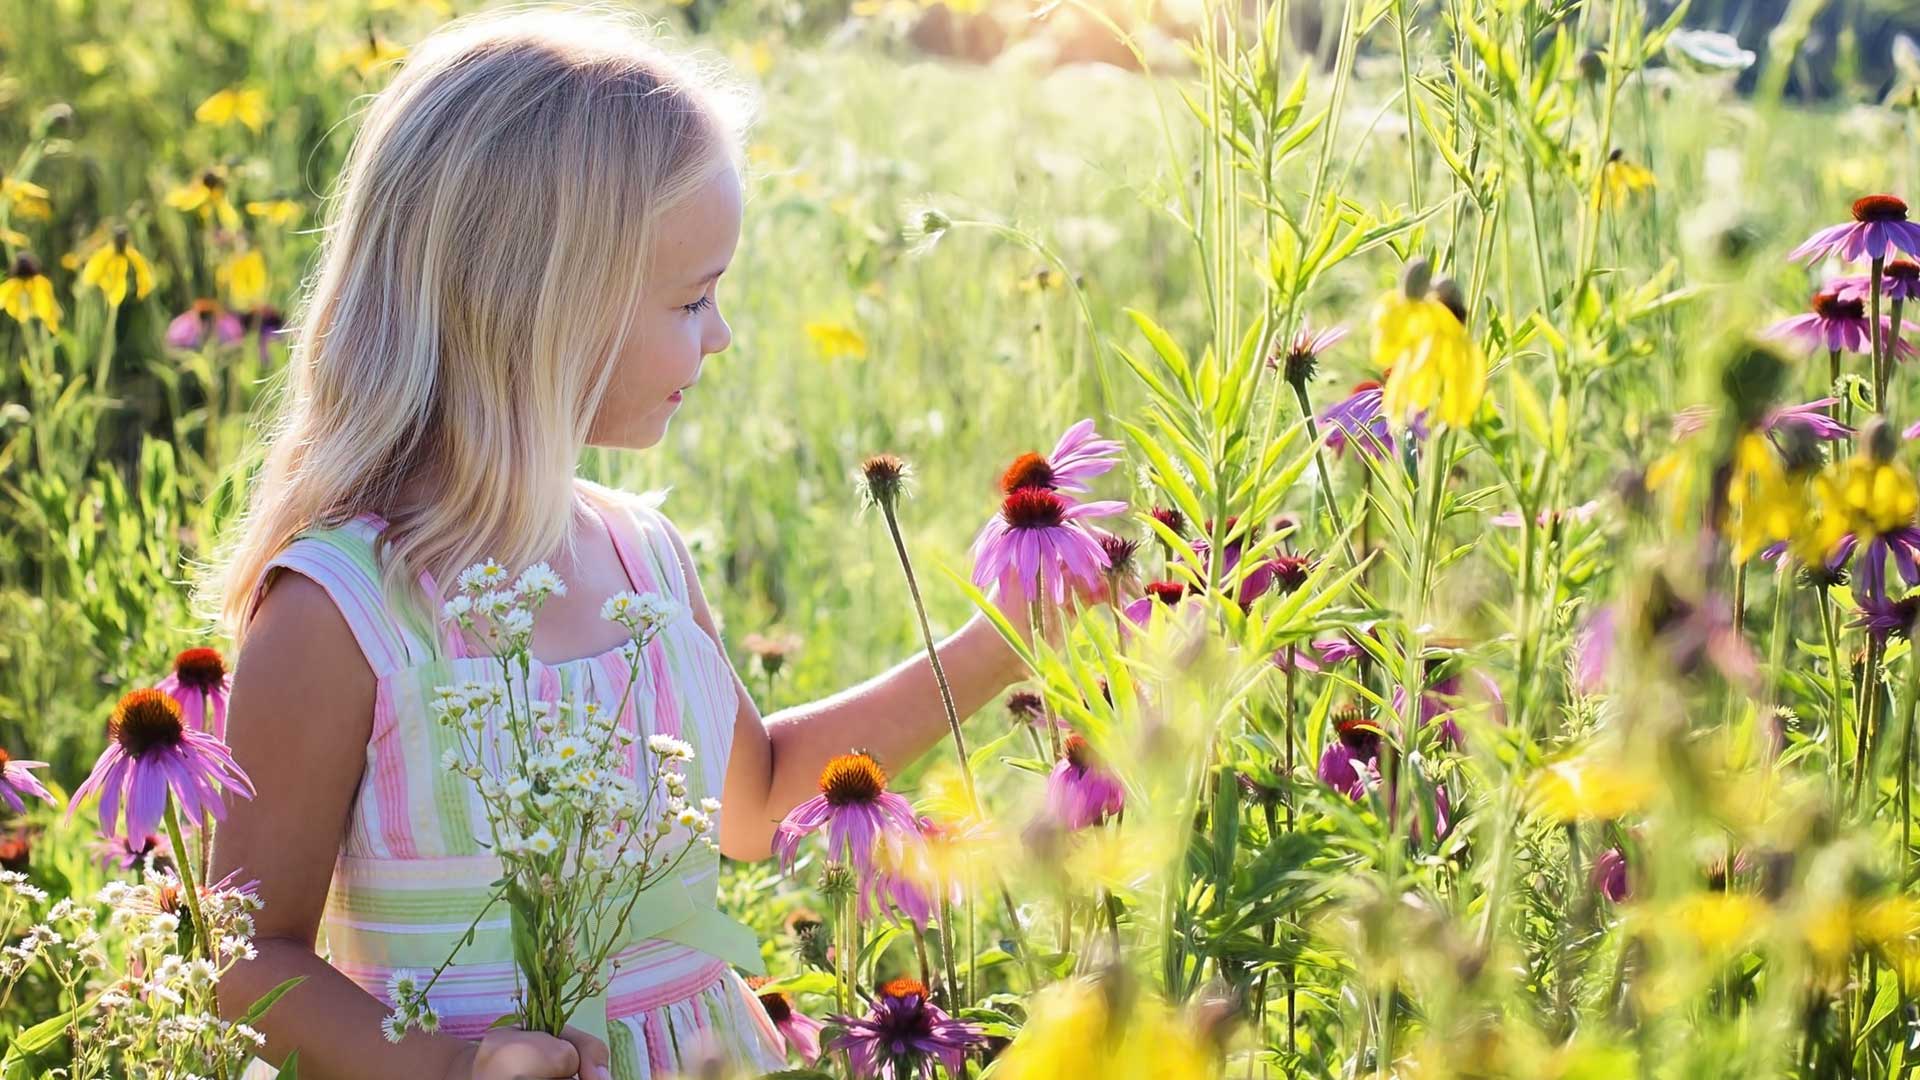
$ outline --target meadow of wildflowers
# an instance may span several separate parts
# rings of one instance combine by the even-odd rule
[[[1920,687],[1920,487],[1916,483],[1920,182],[1920,48],[1867,17],[1835,42],[1811,34],[1823,3],[1792,3],[1759,57],[1655,0],[1257,0],[1134,11],[1127,3],[961,4],[1031,31],[985,68],[925,58],[929,9],[916,1],[799,4],[695,1],[658,10],[674,37],[724,55],[762,94],[731,321],[737,333],[664,447],[641,456],[589,455],[587,474],[632,489],[662,488],[700,563],[736,665],[766,712],[838,689],[985,610],[1031,671],[1001,707],[962,717],[936,665],[952,741],[915,763],[847,747],[778,830],[773,861],[725,866],[721,891],[794,1077],[1902,1077],[1920,1060],[1920,908],[1912,800]],[[459,3],[0,2],[0,500],[0,1078],[239,1076],[277,995],[216,1009],[219,974],[254,947],[246,875],[208,882],[206,851],[224,808],[254,790],[225,749],[227,662],[188,604],[193,568],[240,506],[315,238],[309,232],[365,96]],[[449,685],[438,699],[502,852],[501,897],[519,925],[583,927],[566,956],[515,930],[531,1026],[555,1031],[595,986],[612,932],[583,913],[704,852],[717,805],[685,790],[685,745]],[[566,587],[544,567],[477,566],[446,615],[490,642],[509,676],[541,600]],[[457,950],[389,986],[390,1031],[436,1026],[435,981]],[[1111,42],[1123,66],[1058,64],[1033,42],[1065,18]],[[634,664],[668,609],[644,595],[602,613],[630,629]],[[1796,54],[1836,52],[1831,97],[1797,98]],[[537,901],[515,883],[561,868],[570,887]],[[628,753],[647,761],[647,786],[605,780]],[[1871,87],[1848,77],[1847,49],[1893,76]]]

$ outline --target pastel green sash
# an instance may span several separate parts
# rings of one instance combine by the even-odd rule
[[[621,926],[616,928],[609,958],[643,941],[663,940],[686,946],[757,975],[765,970],[754,930],[718,911],[711,903],[697,903],[682,879],[673,877],[641,893]],[[511,920],[503,904],[501,915],[473,927],[471,941],[464,943],[466,927],[406,929],[393,924],[371,925],[342,918],[340,911],[331,912],[324,928],[330,948],[356,962],[393,968],[433,969],[459,949],[472,955],[512,962]],[[608,1030],[607,999],[604,991],[580,1003],[572,1019],[572,1025],[605,1041]],[[590,938],[601,940],[607,920],[618,916],[626,901],[624,897],[609,904]],[[601,981],[610,983],[614,973],[611,958],[600,973]]]

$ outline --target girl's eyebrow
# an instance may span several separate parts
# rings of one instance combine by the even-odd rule
[[[700,278],[694,280],[688,283],[689,286],[699,285],[704,286],[712,282],[722,275],[728,267],[728,263],[723,265]]]

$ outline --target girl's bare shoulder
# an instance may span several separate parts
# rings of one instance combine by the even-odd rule
[[[279,699],[306,702],[303,712],[316,705],[337,707],[354,715],[370,716],[377,680],[348,622],[325,587],[296,569],[280,568],[265,586],[234,669],[236,699],[244,692],[250,700]]]

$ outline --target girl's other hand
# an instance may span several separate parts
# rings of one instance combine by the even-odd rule
[[[558,1080],[612,1080],[609,1050],[602,1040],[569,1026],[560,1038],[537,1032],[528,1032],[503,1028],[490,1031],[457,1060],[447,1074],[446,1080]]]

